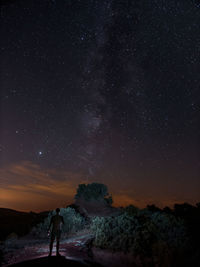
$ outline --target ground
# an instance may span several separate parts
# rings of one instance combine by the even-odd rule
[[[87,245],[87,241],[91,239],[91,234],[86,234],[81,233],[71,237],[65,238],[61,240],[60,247],[60,253],[63,257],[56,257],[56,245],[54,242],[54,247],[52,257],[48,258],[49,248],[49,240],[34,239],[29,236],[24,237],[19,239],[14,238],[7,241],[6,246],[6,252],[5,257],[6,263],[2,266],[7,266],[11,265],[18,266],[81,266],[117,266],[115,267],[125,266],[129,267],[140,266],[135,264],[133,258],[128,255],[121,253],[114,253],[110,251],[94,248],[94,247],[90,250]]]

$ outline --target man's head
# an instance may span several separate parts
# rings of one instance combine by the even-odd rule
[[[56,213],[59,214],[60,210],[59,208],[56,208]]]

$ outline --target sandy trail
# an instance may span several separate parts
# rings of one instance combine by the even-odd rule
[[[10,240],[6,245],[6,250],[5,257],[6,263],[2,266],[7,266],[21,262],[33,259],[47,257],[49,253],[49,240],[34,240],[23,238],[16,240]],[[81,262],[89,261],[94,262],[90,254],[88,257],[88,250],[83,246],[89,237],[87,234],[82,236],[64,239],[60,242],[60,254],[67,259],[74,260]],[[52,256],[56,256],[56,241],[54,244]]]
[[[84,234],[64,239],[64,238],[60,241],[60,253],[63,259],[70,261],[74,261],[82,266],[86,266],[119,267],[132,267],[136,266],[139,267],[141,266],[137,259],[130,255],[119,252],[114,252],[93,247],[92,250],[88,250],[88,249],[85,245],[86,241],[91,238],[91,234]],[[3,267],[18,263],[23,263],[24,261],[40,259],[43,261],[46,259],[49,253],[49,240],[47,239],[43,240],[35,239],[25,237],[20,239],[11,241],[7,244],[5,258],[6,262]],[[55,257],[56,253],[56,242],[54,242],[52,257],[52,262],[59,257]],[[59,266],[65,266],[64,262],[60,262],[55,265],[59,264]],[[68,262],[67,266],[71,266]],[[60,264],[63,263],[64,265]]]

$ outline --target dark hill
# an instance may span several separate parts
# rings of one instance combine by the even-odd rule
[[[0,240],[4,240],[9,234],[14,233],[18,235],[16,236],[22,236],[26,234],[30,231],[32,227],[40,222],[47,216],[48,212],[35,213],[33,212],[22,212],[10,209],[4,208],[0,208],[0,230],[1,228],[0,235]]]

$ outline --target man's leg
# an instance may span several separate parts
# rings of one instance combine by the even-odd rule
[[[59,245],[60,241],[58,237],[57,238],[56,251],[57,256],[60,256],[59,251]]]
[[[49,248],[50,252],[49,251],[49,256],[51,256],[52,252],[53,244],[55,237],[52,236],[51,239]]]

